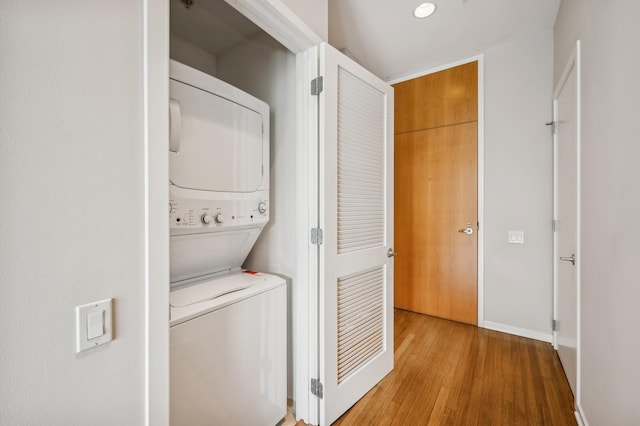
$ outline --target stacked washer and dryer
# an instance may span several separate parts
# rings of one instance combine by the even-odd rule
[[[286,287],[283,278],[240,268],[269,219],[269,105],[218,79],[172,60],[170,64],[170,271],[171,282],[170,303],[170,416],[172,425],[275,425],[286,415]]]

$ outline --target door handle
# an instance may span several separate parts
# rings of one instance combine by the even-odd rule
[[[169,150],[172,152],[177,153],[180,151],[181,141],[181,113],[180,106],[179,102],[173,99],[170,99],[169,106],[169,123],[170,131]]]
[[[473,229],[471,223],[467,223],[466,226],[466,228],[459,229],[458,231],[459,233],[463,233],[467,235],[469,235],[473,234]]]
[[[397,252],[394,251],[393,248],[389,248],[387,252],[387,257],[393,257],[397,256]]]
[[[569,257],[559,257],[560,260],[563,261],[571,262],[573,266],[574,265],[576,264],[576,256],[577,255],[573,254]]]

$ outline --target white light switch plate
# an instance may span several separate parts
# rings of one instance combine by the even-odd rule
[[[509,231],[508,238],[508,242],[511,244],[524,244],[524,231]]]
[[[112,298],[107,299],[76,307],[76,353],[107,343],[113,339],[112,308]]]

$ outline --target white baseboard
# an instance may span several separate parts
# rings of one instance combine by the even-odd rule
[[[580,404],[577,404],[576,410],[574,413],[578,426],[588,426],[588,422],[587,422],[582,410]]]
[[[541,333],[541,332],[525,329],[520,328],[498,323],[493,322],[489,321],[484,321],[484,328],[491,330],[515,335],[542,341],[552,343],[552,334]]]

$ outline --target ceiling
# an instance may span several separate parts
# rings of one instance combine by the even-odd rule
[[[251,38],[262,31],[259,27],[223,0],[194,0],[190,7],[186,8],[182,0],[170,0],[170,33],[215,55],[221,54],[246,40]]]
[[[519,38],[540,30],[553,28],[560,0],[430,0],[438,6],[436,12],[428,18],[418,19],[413,16],[413,9],[425,0],[329,0],[329,43],[347,54],[384,80],[405,76],[476,55],[491,47]]]

